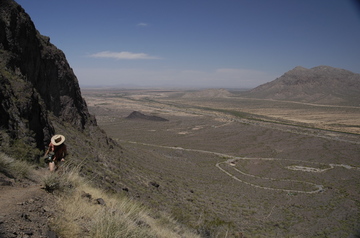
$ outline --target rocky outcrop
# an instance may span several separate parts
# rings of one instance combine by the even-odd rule
[[[43,149],[50,137],[55,131],[50,118],[54,117],[58,121],[67,123],[82,131],[89,126],[96,125],[95,118],[89,114],[86,103],[81,95],[78,81],[67,61],[63,52],[50,43],[50,38],[42,35],[38,32],[30,18],[21,6],[12,0],[0,0],[0,129],[2,133],[0,137],[0,143],[22,140],[27,144],[34,144],[38,149]]]
[[[154,121],[168,121],[167,119],[160,117],[156,116],[152,116],[146,115],[142,113],[137,111],[133,111],[130,115],[125,118],[128,119],[133,119],[131,120],[138,119]]]
[[[360,104],[360,99],[358,95],[360,94],[360,75],[347,70],[326,66],[320,66],[309,69],[299,66],[298,66],[282,75],[282,76],[268,83],[259,86],[247,93],[247,96],[267,99],[286,100],[326,104],[337,104],[359,106]]]

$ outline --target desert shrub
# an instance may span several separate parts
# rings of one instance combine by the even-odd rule
[[[231,222],[227,222],[218,217],[211,218],[207,218],[205,214],[197,221],[197,223],[195,227],[198,233],[202,237],[228,237],[228,235],[229,231],[234,230],[234,226]]]
[[[76,166],[70,163],[65,163],[65,164],[61,166],[59,170],[56,172],[50,173],[44,176],[43,180],[44,186],[46,191],[51,192],[56,192],[54,191],[63,192],[68,192],[73,190],[85,182],[84,178],[79,175],[80,165]]]
[[[3,148],[2,147],[2,151],[14,158],[18,160],[26,161],[31,163],[38,162],[41,155],[41,151],[40,150],[36,148],[35,144],[25,140],[27,139],[25,138],[21,138],[23,139],[11,140],[9,141],[7,146]]]
[[[0,152],[0,171],[9,177],[21,179],[22,178],[29,178],[30,175],[33,168],[33,166],[28,163],[24,161],[17,160],[9,156],[4,153]]]

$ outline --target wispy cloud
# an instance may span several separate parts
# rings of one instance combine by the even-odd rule
[[[107,51],[103,51],[101,52],[100,52],[90,55],[90,57],[97,58],[106,58],[123,59],[128,60],[147,59],[160,59],[159,57],[151,56],[147,54],[143,53],[134,53],[125,51],[121,52],[113,52]]]
[[[142,23],[138,23],[137,26],[144,27],[148,26],[148,23],[140,22]]]

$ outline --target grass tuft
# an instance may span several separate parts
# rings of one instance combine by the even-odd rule
[[[79,175],[80,166],[74,166],[70,163],[67,163],[60,167],[59,171],[55,173],[50,173],[45,176],[44,175],[43,181],[45,188],[46,191],[51,192],[55,192],[55,191],[64,193],[65,192],[69,192],[73,190],[74,188],[79,186],[85,182],[84,178],[80,176]]]

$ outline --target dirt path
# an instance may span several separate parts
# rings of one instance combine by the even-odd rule
[[[263,186],[256,184],[248,182],[240,178],[221,167],[222,164],[228,164],[233,166],[235,166],[231,164],[235,161],[232,159],[229,160],[224,162],[217,163],[216,166],[218,168],[223,172],[232,178],[240,182],[257,188],[270,190],[287,192],[288,193],[306,193],[310,194],[322,192],[324,190],[324,186],[322,185],[304,181],[287,179],[277,179],[265,177],[256,176],[254,175],[245,173],[239,169],[238,169],[234,167],[233,170],[247,177],[251,177],[256,178],[263,180],[277,181],[275,182],[282,181],[297,183],[301,183],[309,185],[313,187],[314,189],[310,191],[302,190],[287,189],[270,187],[271,186]],[[263,159],[266,160],[270,160],[267,158]],[[241,158],[237,158],[238,161]],[[243,158],[246,159],[250,159],[248,158]],[[258,158],[253,158],[256,159],[260,159]]]
[[[42,187],[40,181],[26,180],[16,181],[11,179],[0,173],[0,238],[23,237],[48,237],[48,221],[53,215],[53,209],[51,206],[52,200],[54,199],[52,195],[46,192]],[[39,170],[37,173],[41,173]]]
[[[3,216],[9,215],[13,213],[13,212],[21,203],[39,195],[43,191],[40,191],[41,187],[39,185],[35,184],[27,187],[15,187],[9,186],[0,188],[0,214]]]

